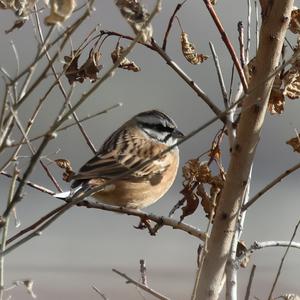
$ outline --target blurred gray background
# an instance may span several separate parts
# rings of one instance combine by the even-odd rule
[[[134,278],[139,278],[139,259],[146,259],[149,285],[172,299],[190,299],[196,267],[198,240],[179,231],[164,227],[154,238],[145,231],[140,231],[133,228],[138,222],[137,218],[83,208],[73,208],[38,237],[25,244],[6,257],[5,282],[8,287],[15,280],[29,278],[34,279],[34,290],[39,299],[101,299],[91,288],[92,283],[111,299],[142,299],[134,286],[128,284],[110,270],[116,268]],[[109,134],[134,114],[147,109],[158,108],[173,117],[182,131],[187,133],[215,116],[212,112],[157,54],[141,46],[137,46],[129,56],[143,69],[139,74],[119,69],[78,111],[80,118],[120,102],[124,103],[121,107],[83,124],[98,148]],[[248,246],[256,240],[288,240],[299,218],[299,172],[292,175],[265,195],[248,211],[243,238]],[[297,100],[287,102],[284,114],[280,116],[267,116],[255,161],[251,191],[252,196],[274,177],[296,163],[300,158],[284,143],[300,128],[299,113],[299,104]],[[202,1],[189,0],[178,14],[184,29],[189,35],[199,52],[211,55],[207,42],[212,41],[219,56],[227,87],[230,81],[232,61]],[[21,70],[31,62],[35,53],[36,42],[31,21],[27,22],[23,27],[6,35],[4,31],[13,25],[15,18],[12,12],[0,10],[0,65],[13,75],[17,72],[16,60],[10,44],[12,39],[19,53]],[[223,102],[212,57],[199,66],[192,66],[182,56],[180,46],[180,27],[174,22],[166,51],[179,65],[206,92],[216,105],[223,109]],[[284,248],[258,250],[252,257],[248,268],[239,270],[239,299],[243,298],[252,263],[258,264],[252,294],[262,299],[267,297],[275,276]],[[93,156],[75,125],[57,136],[49,145],[44,153],[52,159],[65,158],[70,159],[75,170]],[[96,1],[96,10],[91,17],[71,39],[75,49],[97,23],[101,28],[132,35],[131,30],[111,0]],[[26,188],[26,196],[16,208],[24,228],[62,202],[30,188]],[[220,0],[216,7],[227,33],[238,50],[236,23],[241,20],[246,24],[247,1]],[[300,293],[299,275],[300,259],[299,250],[291,249],[281,275],[275,294]],[[217,122],[181,146],[181,165],[207,150],[216,131],[222,126]],[[55,89],[47,101],[31,132],[31,137],[44,132],[53,120],[63,100],[60,90]],[[182,173],[180,168],[175,185],[162,200],[145,210],[160,215],[167,215],[170,209],[181,197],[179,192],[182,187]],[[178,1],[163,1],[163,9],[153,22],[155,39],[161,43],[170,17]],[[31,95],[20,112],[20,118],[25,124],[37,102],[47,88],[46,82],[40,89]],[[31,181],[56,190],[38,164],[31,177]],[[110,54],[118,38],[110,38],[102,48],[104,69],[110,66]],[[203,229],[207,222],[200,206],[196,213],[184,221]],[[1,206],[5,205],[10,181],[1,175]],[[10,292],[14,299],[31,299],[24,289],[16,288]],[[91,84],[76,84],[73,104],[82,92],[88,90]],[[69,186],[61,180],[61,171],[53,165],[48,166],[66,191]],[[223,162],[226,167],[228,159],[226,143],[223,152]],[[155,1],[144,0],[145,4],[150,10]],[[255,52],[255,39],[251,38],[252,56]],[[71,48],[70,44],[61,55],[61,61]],[[20,166],[25,166],[28,161],[26,157],[21,159]],[[21,155],[28,155],[27,147],[23,147]],[[1,156],[1,161],[10,155],[8,151]],[[4,92],[4,86],[1,80],[1,100]],[[45,10],[40,15],[44,17],[49,12]],[[10,234],[16,233],[17,229],[12,228]],[[15,132],[16,141],[21,136]],[[64,79],[64,84],[67,88],[69,83]],[[145,294],[146,299],[154,298]]]

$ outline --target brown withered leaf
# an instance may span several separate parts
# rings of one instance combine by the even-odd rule
[[[240,240],[238,243],[236,253],[237,258],[240,259],[240,265],[242,268],[246,268],[250,260],[250,257],[251,253],[247,252],[247,249],[245,241]]]
[[[283,113],[284,109],[285,99],[284,100],[283,90],[281,89],[282,81],[282,80],[278,74],[275,78],[271,92],[268,104],[268,109],[271,114],[279,114]]]
[[[214,144],[209,153],[209,157],[212,159],[219,161],[221,157],[221,150],[219,144],[215,143]]]
[[[115,4],[119,9],[122,15],[127,21],[133,30],[135,34],[138,34],[141,30],[144,24],[148,19],[150,15],[149,14],[143,5],[142,6],[139,0],[115,0]],[[150,24],[144,28],[142,33],[141,40],[141,41],[145,43],[151,39],[152,37],[153,32],[153,28],[151,24]]]
[[[284,86],[283,95],[284,95],[291,99],[296,99],[300,97],[300,77],[299,68],[293,67],[292,66],[284,76],[283,80]]]
[[[291,300],[300,300],[300,296],[296,294],[285,294],[278,297],[276,297],[276,299]]]
[[[50,0],[50,6],[51,10],[50,15],[45,18],[45,21],[46,25],[54,25],[58,23],[62,23],[72,15],[72,13],[76,6],[76,1],[74,0]]]
[[[77,81],[81,83],[85,80],[84,79],[80,73],[79,71],[78,64],[78,60],[81,54],[81,51],[76,51],[75,49],[70,56],[66,56],[64,57],[65,61],[64,68],[65,76],[66,76],[68,80],[70,85],[74,84],[72,83],[76,81]]]
[[[181,35],[181,40],[182,52],[187,61],[195,65],[200,64],[205,61],[205,60],[209,57],[203,54],[198,54],[196,51],[195,46],[191,43],[189,42],[188,38],[188,34],[184,32],[182,32]]]
[[[300,11],[299,9],[295,7],[292,11],[291,13],[291,17],[289,25],[289,30],[295,34],[299,34],[300,32]]]
[[[183,168],[183,175],[186,181],[197,181],[203,183],[208,183],[212,177],[212,175],[209,167],[207,163],[200,163],[198,159],[189,159],[185,164]]]
[[[70,182],[72,178],[71,177],[75,174],[72,168],[70,161],[65,159],[56,159],[55,162],[57,166],[64,170],[63,176],[63,180],[67,182]]]
[[[180,217],[180,221],[182,221],[185,217],[190,215],[194,213],[197,208],[199,204],[199,200],[197,196],[195,194],[192,186],[188,184],[189,185],[184,186],[180,193],[184,195],[185,202],[186,204],[185,206],[180,209],[182,209],[182,213]]]
[[[197,195],[201,198],[201,205],[207,217],[209,220],[212,213],[214,217],[216,207],[213,202],[211,198],[207,193],[204,188],[203,184],[199,184],[197,187],[196,191]]]
[[[121,61],[118,67],[119,68],[135,72],[139,72],[141,70],[139,66],[138,66],[132,61],[125,57],[121,60]],[[113,52],[111,53],[111,57],[114,64],[120,57],[121,57],[124,51],[124,48],[121,46],[117,45],[117,46]]]
[[[79,69],[78,65],[78,61],[83,51],[79,50],[73,51],[71,55],[64,57],[65,61],[64,68],[65,72],[65,76],[66,76],[70,84],[76,81],[82,83],[86,79],[90,79],[93,83],[97,78],[97,74],[103,67],[99,63],[101,56],[100,52],[93,49],[91,49],[89,55],[87,59]]]
[[[80,74],[84,79],[89,78],[93,83],[96,79],[97,81],[97,73],[101,70],[103,66],[100,64],[99,64],[101,57],[101,53],[98,51],[93,50],[95,49],[91,49],[89,56],[87,60],[81,67],[79,71]]]
[[[294,152],[296,152],[300,153],[300,134],[297,135],[299,136],[292,138],[285,143],[289,145],[292,147]]]

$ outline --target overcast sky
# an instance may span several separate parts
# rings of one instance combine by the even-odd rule
[[[125,284],[124,280],[111,272],[111,268],[116,268],[138,279],[139,258],[144,258],[147,264],[149,285],[174,300],[189,299],[194,279],[198,241],[182,232],[163,227],[156,237],[152,237],[145,231],[140,231],[133,228],[138,222],[137,218],[83,208],[74,208],[41,235],[16,250],[6,258],[6,286],[10,285],[14,280],[32,278],[35,282],[35,292],[42,300],[59,299],[100,299],[90,287],[95,285],[111,299],[141,299],[135,287]],[[165,112],[174,118],[182,132],[187,133],[214,117],[213,113],[192,90],[158,55],[139,45],[129,56],[143,69],[138,73],[119,70],[77,111],[80,118],[122,101],[123,106],[83,124],[97,147],[101,145],[105,138],[129,118],[140,111],[156,108]],[[227,88],[230,81],[232,61],[202,1],[189,0],[178,14],[182,25],[199,51],[211,57],[202,65],[192,66],[183,58],[180,49],[180,28],[175,21],[170,35],[167,52],[179,65],[206,93],[223,110],[223,102],[208,42],[213,41],[219,57]],[[288,240],[299,218],[299,172],[292,175],[268,193],[248,211],[243,238],[248,246],[256,240]],[[300,158],[284,143],[300,128],[299,113],[300,104],[297,100],[288,102],[284,114],[280,116],[267,116],[260,143],[258,147],[253,171],[251,191],[252,196],[273,178],[296,163]],[[0,65],[14,76],[18,70],[10,43],[12,39],[19,53],[21,70],[31,62],[35,53],[36,42],[31,21],[27,22],[21,29],[5,35],[4,30],[10,28],[14,21],[14,15],[8,11],[0,11]],[[244,294],[252,263],[257,264],[253,295],[263,299],[268,295],[284,249],[260,250],[253,254],[249,267],[239,271],[239,300]],[[64,158],[70,159],[75,170],[93,155],[75,126],[58,135],[44,151],[51,159]],[[112,0],[104,0],[96,2],[96,10],[91,17],[72,38],[73,48],[77,47],[85,36],[99,23],[102,28],[132,35],[131,29],[120,15]],[[17,208],[23,227],[29,224],[62,203],[33,189],[26,188],[26,195]],[[237,22],[241,20],[246,23],[247,1],[220,0],[216,8],[227,32],[237,50]],[[300,258],[299,250],[292,249],[289,254],[275,293],[279,295],[287,292],[300,294],[299,276]],[[181,166],[190,158],[194,158],[208,149],[214,136],[222,123],[217,122],[181,146]],[[63,100],[61,93],[57,88],[50,96],[31,132],[32,137],[44,132],[51,123]],[[181,197],[179,192],[182,186],[182,173],[180,168],[175,185],[162,200],[145,210],[160,215],[167,215],[170,209]],[[177,1],[163,1],[163,10],[153,21],[155,39],[161,44],[169,18],[176,5]],[[20,119],[25,123],[48,84],[44,88],[32,94],[20,114]],[[54,190],[53,186],[41,168],[37,166],[31,177],[32,181]],[[200,206],[196,213],[184,221],[204,229],[207,222]],[[103,66],[108,69],[110,62],[109,56],[118,39],[112,38],[103,47]],[[0,176],[2,208],[6,203],[9,180]],[[74,93],[74,103],[82,92],[88,90],[90,84],[77,84]],[[13,299],[31,299],[20,287],[12,291]],[[61,180],[61,172],[52,164],[51,169],[65,190],[69,186]],[[226,168],[228,160],[227,148],[224,144],[223,159]],[[252,55],[256,52],[254,37],[251,41]],[[61,54],[61,59],[71,51],[69,45],[66,52]],[[144,0],[150,9],[154,1]],[[29,155],[25,146],[20,154]],[[21,166],[26,164],[27,157],[21,159]],[[3,153],[1,162],[5,160],[9,153]],[[1,102],[4,91],[1,80]],[[47,11],[43,11],[42,16],[46,15]],[[147,295],[146,299],[153,299]]]

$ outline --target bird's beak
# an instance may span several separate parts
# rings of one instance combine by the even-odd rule
[[[172,136],[175,138],[180,139],[184,137],[185,136],[182,132],[175,128],[172,133]]]

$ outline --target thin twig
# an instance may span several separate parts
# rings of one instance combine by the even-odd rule
[[[244,38],[244,27],[242,21],[239,21],[238,24],[238,34],[239,32],[238,38],[240,49],[240,57],[241,67],[244,69],[246,63],[245,62],[245,55]]]
[[[79,120],[75,111],[72,114],[73,117],[88,146],[89,146],[93,153],[96,155],[97,151],[91,140],[91,139],[88,135],[83,126],[79,121]],[[58,83],[59,88],[62,93],[69,108],[72,109],[72,105],[69,98],[67,93],[64,88],[59,76],[58,77],[57,72],[54,65],[52,64],[51,64],[51,68],[54,75]],[[39,36],[42,42],[44,43],[44,39],[42,29],[40,23],[40,22],[37,11],[37,5],[35,5],[35,17],[37,25]],[[50,57],[49,51],[46,51],[46,55],[47,59],[50,64],[52,60],[51,55]]]
[[[284,254],[281,260],[276,276],[272,286],[271,290],[269,294],[268,300],[271,300],[272,298],[273,293],[279,278],[284,262],[290,248],[296,234],[299,226],[300,224],[300,219],[294,229],[294,230],[288,246],[286,249]]]
[[[56,193],[44,187],[31,182],[32,181],[25,181],[25,184],[31,187],[44,193],[48,194],[52,196]],[[5,176],[9,178],[12,178],[12,175],[4,171],[1,171],[0,174]],[[22,178],[18,176],[16,179],[18,182],[22,182]]]
[[[148,286],[147,281],[146,268],[146,264],[144,259],[140,259],[140,267],[141,281],[143,285]]]
[[[104,294],[95,286],[93,285],[91,286],[94,291],[101,296],[103,300],[108,300],[110,299],[106,297],[105,294]]]
[[[1,242],[0,253],[0,300],[3,300],[4,292],[4,256],[2,253],[5,251],[6,247],[6,243],[8,231],[9,223],[9,215],[3,229]],[[17,169],[17,165],[15,165],[14,171],[8,196],[8,206],[12,200],[16,184],[16,179],[19,173],[19,170]]]
[[[163,41],[162,48],[165,52],[166,49],[168,36],[170,32],[170,30],[172,26],[174,19],[177,13],[185,3],[188,0],[186,0],[181,3],[177,4],[177,5],[169,21],[165,34]]]
[[[246,64],[249,63],[250,44],[251,40],[251,17],[252,11],[251,0],[247,0],[247,9],[248,7],[247,14],[247,37],[245,51],[245,62]]]
[[[282,180],[283,179],[292,173],[300,168],[300,163],[297,163],[297,164],[285,171],[274,179],[262,189],[251,198],[247,203],[243,205],[242,210],[243,211],[247,210],[250,206],[254,204],[259,198]]]
[[[58,212],[65,206],[67,205],[65,204],[56,208],[48,213],[42,217],[37,221],[32,224],[19,232],[7,240],[6,245],[10,244],[12,242],[28,232],[32,231],[33,230],[43,223]],[[3,252],[5,250],[4,248]]]
[[[250,294],[253,280],[256,268],[256,266],[257,265],[253,264],[250,275],[246,291],[245,300],[249,300],[250,298]]]
[[[225,109],[228,109],[229,105],[229,101],[228,96],[225,85],[218,57],[214,48],[214,46],[210,41],[209,44],[213,57],[214,60],[217,73],[219,82],[221,89],[223,97],[224,105]],[[226,120],[226,124],[228,132],[229,144],[230,148],[234,147],[233,146],[234,140],[234,134],[233,132],[234,130],[232,126],[232,122],[227,118]]]
[[[31,152],[33,156],[36,152],[33,146],[30,142],[26,133],[15,111],[10,106],[11,112],[16,122],[17,126],[22,134],[30,151],[32,151]],[[61,192],[62,192],[62,190],[59,185],[58,183],[46,165],[42,160],[43,159],[39,159],[39,161],[42,167],[45,171],[47,175],[53,183],[57,190]]]
[[[138,287],[149,293],[158,299],[165,300],[169,300],[171,299],[167,297],[146,286],[138,282],[126,275],[126,274],[119,271],[115,269],[112,269],[112,271],[119,275],[127,280],[127,283],[129,283],[133,284]]]
[[[217,14],[216,13],[214,8],[210,0],[203,0],[218,30],[221,35],[223,41],[229,52],[237,70],[241,81],[245,92],[247,91],[248,86],[246,78],[243,70],[239,62],[239,60],[231,43],[225,31]]]
[[[225,124],[226,120],[221,114],[220,110],[212,101],[190,77],[172,60],[166,53],[162,48],[160,48],[158,44],[152,39],[152,45],[155,49],[156,51],[177,74],[193,89],[196,93],[211,109]]]
[[[120,102],[109,107],[94,114],[88,115],[85,117],[77,121],[81,123],[89,120],[103,114],[107,113],[112,110],[116,108],[120,107],[124,104]],[[64,126],[57,129],[56,132],[59,132],[67,129],[74,126],[75,125],[77,125],[77,122],[74,122]],[[32,142],[41,138],[43,138],[45,134],[42,134],[35,137],[29,139],[30,142]],[[27,142],[21,142],[17,143],[13,143],[9,146],[6,147],[15,147],[21,145],[19,144],[24,144]]]
[[[255,3],[255,25],[256,41],[256,51],[257,51],[259,44],[259,29],[258,31],[259,25],[259,17],[258,8],[257,1],[253,2]]]

